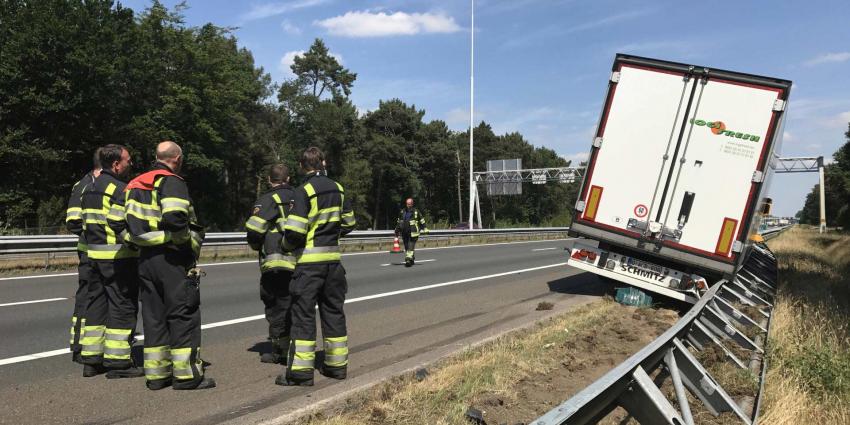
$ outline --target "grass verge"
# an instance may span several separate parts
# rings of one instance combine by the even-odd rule
[[[527,423],[562,402],[609,370],[669,327],[678,317],[669,310],[641,309],[621,306],[607,298],[544,321],[526,330],[509,333],[491,342],[443,360],[429,368],[430,374],[424,378],[411,374],[394,378],[371,389],[348,401],[345,406],[336,410],[315,413],[299,422],[313,425],[374,424],[472,424],[465,416],[469,406],[481,410],[486,423]]]
[[[850,424],[850,235],[833,233],[820,235],[814,231],[794,228],[768,243],[778,259],[780,284],[772,321],[768,345],[768,368],[764,393],[764,406],[760,422],[765,424],[786,425],[806,423],[829,424]]]

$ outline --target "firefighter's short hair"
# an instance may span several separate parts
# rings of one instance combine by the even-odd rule
[[[289,176],[289,168],[284,164],[278,163],[280,164],[274,164],[270,166],[268,176],[269,180],[273,183],[279,184],[285,182]]]
[[[98,156],[100,164],[103,170],[107,170],[111,169],[113,163],[121,160],[122,152],[126,150],[124,146],[116,144],[109,144],[102,147],[98,150]]]
[[[300,164],[305,170],[310,171],[324,171],[324,165],[323,163],[325,158],[323,152],[319,148],[315,147],[308,147],[303,153],[300,160]]]

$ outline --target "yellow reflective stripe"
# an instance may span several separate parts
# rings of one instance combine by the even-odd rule
[[[83,220],[87,224],[99,224],[106,225],[106,214],[100,209],[92,209],[88,208],[83,210],[82,215]]]
[[[285,230],[293,231],[302,234],[306,234],[308,230],[308,226],[307,219],[298,216],[293,214],[290,214],[287,219],[286,223],[284,227]]]
[[[124,221],[125,217],[125,213],[124,208],[120,205],[112,204],[106,217],[106,218],[113,221]]]
[[[302,254],[297,257],[297,263],[300,264],[308,263],[331,262],[336,262],[341,260],[341,253],[314,253],[312,254]]]
[[[245,226],[246,228],[254,231],[260,233],[265,233],[268,229],[268,221],[257,216],[252,216],[246,221]]]
[[[176,349],[171,349],[170,351],[173,368],[172,372],[175,379],[182,380],[191,379],[195,379],[194,371],[192,368],[191,356],[192,348],[178,348]],[[203,368],[199,355],[195,363],[198,375],[203,375]]]
[[[105,332],[106,328],[105,325],[96,325],[94,326],[86,326],[82,328],[83,335],[79,342],[82,347],[81,355],[85,356],[95,356],[103,354],[103,346],[105,338]]]
[[[334,337],[324,338],[324,347],[325,355],[324,362],[326,366],[339,367],[347,366],[348,362],[348,356],[349,352],[347,343],[348,339],[346,335],[341,337]]]
[[[172,364],[170,354],[170,346],[157,346],[151,347],[145,346],[143,352],[143,363],[146,379],[151,380],[162,379],[171,377],[172,369]]]
[[[316,341],[298,340],[294,340],[295,347],[295,351],[293,354],[293,359],[291,367],[291,370],[296,371],[311,371],[314,367]]]
[[[151,231],[138,235],[134,235],[130,237],[131,242],[139,246],[154,246],[161,245],[171,240],[170,232],[164,231]]]
[[[88,246],[85,242],[79,241],[78,240],[77,246],[77,250],[83,252],[87,252],[88,250]]]
[[[82,208],[78,207],[71,207],[66,210],[66,222],[73,220],[77,220],[82,219]]]
[[[126,214],[131,215],[142,220],[157,220],[161,219],[161,215],[159,207],[156,205],[145,204],[131,199],[126,200],[125,210]]]
[[[130,360],[131,348],[129,341],[132,330],[128,329],[113,329],[107,328],[105,332],[104,353],[104,359],[126,360]]]
[[[189,210],[190,202],[184,199],[172,197],[164,198],[159,202],[162,208],[162,213],[164,214],[168,212],[184,212],[188,214]]]

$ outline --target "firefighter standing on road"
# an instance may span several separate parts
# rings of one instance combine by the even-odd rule
[[[294,192],[289,183],[289,169],[283,164],[275,164],[269,169],[268,181],[270,188],[255,201],[252,214],[245,224],[247,231],[247,239],[251,248],[258,251],[261,274],[260,285],[260,295],[265,307],[265,315],[269,325],[269,339],[272,345],[273,352],[261,354],[261,362],[283,364],[287,360],[284,351],[289,345],[291,319],[289,286],[295,266],[295,258],[291,252],[284,251],[281,244],[287,215],[291,207]]]
[[[95,152],[93,160],[93,169],[74,185],[67,205],[65,225],[68,230],[72,233],[79,236],[77,250],[79,262],[78,267],[78,287],[76,292],[74,309],[71,321],[72,325],[70,331],[70,347],[73,362],[81,363],[81,348],[80,339],[86,322],[85,313],[89,299],[88,293],[91,270],[91,264],[88,258],[86,240],[83,232],[84,224],[81,205],[83,193],[89,189],[100,174],[101,168],[98,148]]]
[[[405,203],[405,207],[400,211],[396,228],[396,234],[401,234],[405,250],[405,266],[409,267],[413,265],[415,261],[415,246],[420,234],[429,234],[426,224],[426,220],[414,206],[414,202],[412,198],[408,198]]]
[[[84,376],[89,377],[106,372],[108,378],[141,377],[143,372],[134,366],[131,356],[131,346],[136,328],[138,308],[138,274],[137,263],[138,251],[126,243],[127,239],[123,191],[126,184],[123,179],[129,172],[132,165],[127,149],[119,145],[111,144],[100,148],[99,155],[102,172],[94,181],[91,188],[83,193],[81,204],[84,223],[84,235],[87,246],[87,255],[91,262],[91,270],[88,294],[89,300],[85,314],[86,322],[81,340],[81,361],[84,365]]]
[[[316,336],[315,311],[317,303],[321,321],[324,350],[324,363],[321,369],[323,375],[336,379],[345,379],[348,365],[348,338],[343,307],[347,290],[345,271],[340,261],[339,238],[354,229],[355,217],[341,185],[325,176],[325,163],[323,154],[318,148],[312,147],[304,151],[300,160],[300,166],[307,177],[304,183],[295,190],[293,208],[287,217],[283,242],[283,248],[294,253],[297,261],[290,289],[292,297],[292,327],[286,372],[277,377],[275,384],[287,386],[312,386],[315,366]]]
[[[157,145],[156,154],[157,161],[152,170],[139,176],[128,184],[126,196],[127,221],[132,243],[141,247],[139,270],[141,285],[142,315],[145,333],[144,366],[147,387],[153,391],[172,385],[174,390],[189,390],[215,387],[215,381],[204,377],[204,363],[200,356],[201,335],[200,300],[200,273],[195,267],[204,233],[197,224],[187,185],[177,174],[181,171],[183,160],[182,149],[175,142],[165,141]]]

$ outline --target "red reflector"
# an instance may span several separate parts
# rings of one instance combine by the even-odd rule
[[[588,260],[591,261],[595,261],[597,256],[598,255],[594,252],[589,252],[588,255]]]

